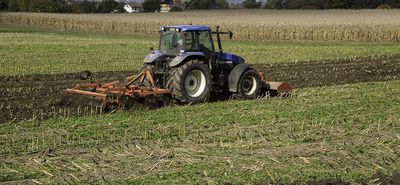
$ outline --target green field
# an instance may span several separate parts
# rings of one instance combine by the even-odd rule
[[[131,112],[117,111],[111,114],[50,119],[43,121],[12,121],[0,125],[0,181],[19,184],[98,183],[155,184],[214,184],[289,183],[328,179],[344,179],[350,182],[368,179],[378,171],[388,175],[400,172],[400,80],[295,89],[290,97],[261,99],[250,101],[233,100],[193,105],[178,106],[174,105],[154,110],[142,110]],[[0,75],[9,75],[78,72],[87,69],[95,71],[126,70],[139,68],[149,48],[157,46],[157,37],[150,35],[126,35],[51,31],[19,26],[0,25]],[[243,56],[250,63],[285,63],[295,61],[321,61],[329,59],[362,56],[400,54],[400,43],[316,42],[275,42],[239,40],[224,40],[224,50]]]
[[[40,182],[68,179],[74,182],[72,175],[85,183],[103,177],[109,181],[158,183],[215,183],[220,184],[226,182],[240,183],[253,182],[286,182],[330,178],[341,178],[353,180],[369,177],[378,170],[390,174],[400,169],[399,162],[400,126],[400,80],[382,83],[370,83],[329,87],[300,89],[295,91],[293,97],[282,99],[247,101],[232,101],[189,106],[172,106],[150,111],[122,112],[102,116],[76,117],[43,121],[24,122],[1,125],[1,153],[0,181],[12,180],[35,179]],[[97,173],[86,173],[93,170]]]
[[[138,69],[142,66],[143,59],[149,51],[150,47],[158,48],[158,37],[146,35],[118,35],[106,34],[54,32],[40,30],[30,27],[24,27],[0,25],[0,75],[9,75],[43,73],[54,73],[79,72],[84,70],[99,71],[114,71]],[[225,51],[237,54],[243,56],[248,63],[275,63],[299,61],[314,60],[322,60],[349,57],[394,54],[400,54],[400,43],[369,43],[347,42],[280,42],[224,40],[223,45]]]

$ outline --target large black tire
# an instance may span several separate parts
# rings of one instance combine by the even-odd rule
[[[171,70],[169,78],[167,82],[167,88],[171,91],[171,95],[176,99],[181,102],[186,103],[200,103],[209,101],[212,84],[212,80],[211,71],[203,61],[195,60],[189,60],[182,65],[178,67]]]
[[[237,96],[238,94],[239,98],[246,99],[254,99],[258,97],[260,93],[261,85],[261,79],[259,74],[253,69],[248,69],[248,70],[244,72],[240,78],[238,86]]]

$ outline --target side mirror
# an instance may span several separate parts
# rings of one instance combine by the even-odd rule
[[[232,39],[233,35],[233,32],[229,31],[228,33],[229,35],[229,39]]]

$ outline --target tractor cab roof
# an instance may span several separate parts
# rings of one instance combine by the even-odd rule
[[[202,25],[178,25],[176,26],[163,26],[159,29],[161,29],[161,31],[173,29],[179,29],[177,30],[185,32],[188,31],[211,31],[210,27]]]

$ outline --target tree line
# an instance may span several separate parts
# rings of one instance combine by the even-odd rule
[[[62,0],[0,0],[0,11],[21,12],[43,12],[66,13],[108,13],[116,11],[122,12],[124,4],[123,3],[119,3],[113,0],[105,0],[100,2],[88,1],[87,0],[83,1],[78,1],[70,0],[72,1]]]
[[[62,0],[0,0],[0,11],[23,12],[44,12],[67,13],[99,13],[124,12],[124,3],[120,3],[113,0],[106,0],[99,2],[90,1]],[[281,9],[359,9],[392,8],[400,8],[400,0],[268,0],[263,3],[259,0],[245,0],[242,5],[246,8],[258,8]],[[187,7],[190,9],[201,9],[230,8],[226,0],[194,0],[190,6]],[[159,11],[161,0],[144,0],[143,6],[144,12],[150,12]],[[174,7],[176,10],[179,11],[180,7]]]
[[[385,9],[396,8],[400,8],[400,0],[269,0],[264,5],[261,1],[255,0],[244,0],[244,7],[249,8],[258,8],[281,9],[371,9],[380,8]]]

